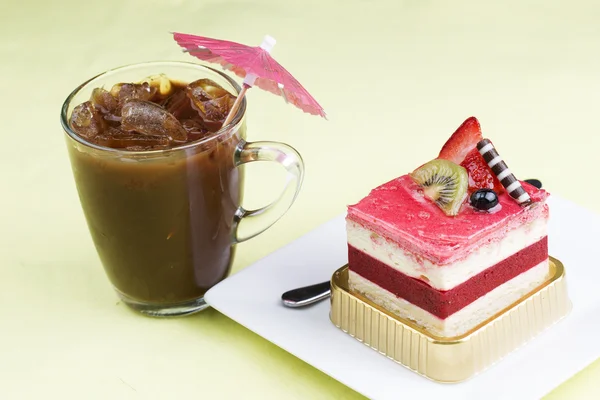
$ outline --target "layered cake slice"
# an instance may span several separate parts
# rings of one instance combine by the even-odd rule
[[[515,178],[488,139],[483,139],[478,121],[469,117],[446,143],[438,157],[413,171],[376,188],[358,203],[348,208],[347,229],[350,290],[362,295],[395,315],[408,319],[437,336],[452,337],[463,334],[510,305],[542,284],[549,274],[547,230],[549,211],[546,201],[548,193]]]

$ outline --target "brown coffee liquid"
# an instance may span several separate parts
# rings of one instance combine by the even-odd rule
[[[81,151],[81,146],[68,146],[80,198],[97,251],[109,278],[116,289],[131,300],[151,304],[169,304],[185,302],[200,297],[229,273],[235,249],[232,242],[235,226],[235,213],[242,200],[243,171],[234,167],[234,151],[245,134],[243,124],[241,129],[231,134],[226,133],[202,142],[200,146],[172,153],[170,157],[150,157],[135,160],[95,151]],[[206,121],[184,97],[171,98],[172,102],[181,104],[173,106],[177,121],[188,121],[185,129],[189,137],[184,141],[165,135],[159,135],[161,127],[149,127],[156,130],[151,136],[164,139],[159,143],[149,142],[127,146],[122,137],[117,138],[117,147],[129,150],[170,148],[194,141],[194,128],[199,138],[208,137],[219,127],[216,119]],[[86,139],[97,144],[108,139],[100,137],[109,128],[122,130],[118,118],[106,119],[107,111],[100,122],[102,132],[90,136]],[[184,92],[186,85],[177,85],[171,95]],[[167,97],[153,101],[164,108]],[[132,124],[138,123],[145,130],[144,122],[131,119]],[[142,135],[138,131],[126,135]]]

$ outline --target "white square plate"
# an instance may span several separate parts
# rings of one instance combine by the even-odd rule
[[[206,294],[207,301],[212,307],[285,350],[367,397],[374,399],[431,398],[442,395],[446,399],[482,398],[491,399],[539,399],[600,356],[600,340],[596,337],[600,324],[600,270],[599,261],[600,216],[554,195],[549,201],[551,214],[549,232],[549,253],[564,263],[573,310],[566,318],[484,372],[465,382],[456,384],[439,384],[422,377],[385,357],[336,328],[329,320],[329,300],[304,309],[290,309],[283,306],[280,299],[282,293],[290,289],[329,280],[333,272],[347,262],[347,253],[344,215],[339,216],[218,284]]]

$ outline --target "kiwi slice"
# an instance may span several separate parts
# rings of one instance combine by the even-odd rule
[[[423,188],[425,197],[433,201],[449,216],[454,216],[458,214],[459,210],[467,195],[468,185],[468,174],[465,168],[456,164],[452,161],[440,159],[435,159],[425,164],[414,171],[410,175],[415,182]]]

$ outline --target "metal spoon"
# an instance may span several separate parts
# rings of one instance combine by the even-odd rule
[[[310,305],[328,298],[331,293],[330,284],[329,280],[324,282],[299,288],[288,291],[282,294],[281,298],[284,305],[291,308],[298,308]]]
[[[291,308],[298,308],[310,305],[326,299],[330,296],[331,292],[329,281],[319,283],[295,289],[283,293],[281,297],[284,305]],[[536,179],[527,179],[524,181],[539,189],[543,188],[540,180]]]

